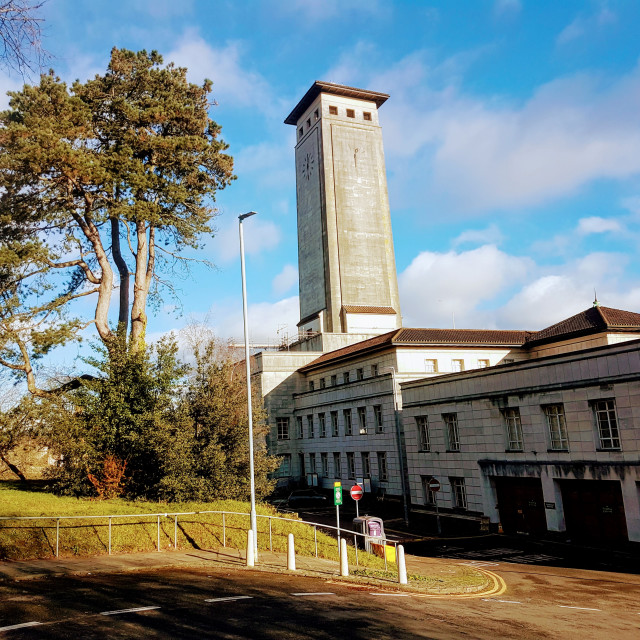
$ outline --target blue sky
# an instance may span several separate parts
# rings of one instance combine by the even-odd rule
[[[168,298],[149,323],[152,337],[194,321],[209,323],[221,337],[242,337],[237,215],[250,209],[260,212],[245,225],[252,339],[277,339],[277,331],[295,333],[298,320],[294,129],[282,122],[314,80],[325,80],[389,93],[391,97],[381,109],[394,240],[405,326],[446,327],[456,327],[540,329],[590,306],[595,288],[602,304],[640,312],[640,20],[640,4],[635,0],[605,1],[483,0],[452,2],[360,0],[219,1],[213,0],[50,0],[45,9],[45,45],[54,55],[52,66],[64,79],[86,78],[105,69],[112,46],[160,51],[166,59],[187,67],[194,82],[207,77],[214,81],[212,116],[221,126],[236,162],[237,181],[218,195],[217,236],[207,240],[202,256],[219,265],[215,271],[196,268],[190,278],[174,282],[181,292],[181,308]],[[2,76],[0,89],[16,87],[18,78]]]

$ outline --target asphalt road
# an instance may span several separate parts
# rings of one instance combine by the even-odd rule
[[[640,578],[629,575],[500,564],[483,567],[495,571],[506,580],[507,590],[489,597],[438,597],[382,591],[371,587],[347,585],[330,580],[264,572],[237,571],[167,570],[140,573],[108,574],[54,578],[7,583],[0,587],[0,638],[225,638],[229,639],[346,638],[357,640],[415,638],[454,639],[541,639],[545,638],[635,640],[640,636]]]

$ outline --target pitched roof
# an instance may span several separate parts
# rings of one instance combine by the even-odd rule
[[[532,334],[527,342],[527,346],[595,333],[605,331],[640,332],[640,314],[601,306],[594,306],[571,317]]]

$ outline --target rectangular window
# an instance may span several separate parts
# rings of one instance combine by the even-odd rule
[[[287,477],[291,476],[291,454],[283,454],[278,472],[278,477]]]
[[[464,360],[460,359],[453,359],[452,362],[452,371],[455,372],[459,372],[464,371]]]
[[[324,452],[322,453],[321,454],[321,472],[323,477],[328,477],[329,475],[328,457],[328,453]]]
[[[371,371],[372,377],[377,377],[378,375],[379,367],[378,369],[378,364],[373,364],[371,367]]]
[[[316,122],[319,118],[319,111],[317,108],[314,112],[314,119]]]
[[[465,482],[464,478],[451,477],[450,479],[453,508],[467,509],[467,500]]]
[[[299,130],[299,138],[302,138],[303,136],[303,127],[300,127]]]
[[[448,450],[451,451],[460,451],[460,446],[457,413],[451,413],[449,414],[443,414],[442,418],[445,424],[447,436]]]
[[[352,109],[346,109],[346,116],[350,118],[355,118],[355,111]]]
[[[322,389],[326,388],[326,381],[324,377],[320,379],[320,388]]]
[[[343,373],[343,383],[346,384],[350,382],[350,371],[349,373],[348,371]]]
[[[331,423],[332,435],[334,437],[338,437],[339,435],[338,416],[338,412],[336,411],[332,411],[330,415],[331,419]]]
[[[430,440],[428,424],[428,420],[427,416],[416,416],[416,424],[420,440],[420,451],[430,451]]]
[[[382,405],[376,405],[372,408],[374,409],[375,427],[375,433],[383,433],[383,424]]]
[[[332,115],[336,115],[338,114],[338,110],[336,106],[329,106],[329,114]]]
[[[277,440],[289,440],[289,418],[276,418],[277,430]]]
[[[548,427],[550,448],[553,450],[559,450],[568,451],[569,447],[568,438],[564,413],[564,409],[562,404],[557,404],[553,405],[548,405],[543,407],[547,422]]]
[[[318,415],[319,423],[319,434],[320,438],[325,438],[327,434],[326,431],[326,414],[322,413]]]
[[[370,456],[368,452],[361,452],[362,469],[363,477],[366,478],[371,478],[370,465]]]
[[[352,413],[351,409],[343,409],[343,414],[345,429],[345,436],[349,436],[353,435],[352,420]]]
[[[366,408],[367,407],[358,407],[357,411],[358,415],[358,421],[359,431],[360,435],[365,435],[367,432]]]
[[[428,475],[426,476],[421,476],[421,480],[424,500],[425,504],[430,505],[436,505],[436,492],[431,491],[429,488],[429,483],[433,476]]]
[[[593,403],[593,408],[595,415],[598,429],[599,443],[601,449],[614,450],[620,449],[621,447],[614,400],[610,399],[607,400],[600,400]]]
[[[335,478],[341,478],[342,474],[341,463],[341,452],[333,452],[334,475]]]
[[[347,455],[348,475],[349,478],[355,478],[356,474],[355,465],[355,454],[352,452],[347,452],[346,457]]]
[[[337,384],[337,375],[331,375],[331,386],[336,386]]]
[[[309,453],[309,473],[316,473],[316,457],[315,453]]]
[[[514,362],[514,359],[512,358],[504,358],[502,361],[503,364],[510,364]]]
[[[309,390],[312,391],[314,390],[314,381],[309,381]]]
[[[303,420],[301,416],[296,417],[297,431],[297,437],[298,439],[302,439],[304,438],[303,427]]]
[[[487,359],[479,359],[478,361],[477,368],[486,368],[490,366],[490,361]]]
[[[309,119],[311,118],[307,119],[306,124],[307,124],[307,128],[308,130],[311,126],[311,119]]]
[[[313,415],[308,415],[307,418],[308,438],[313,438],[315,437],[314,430],[314,424]]]
[[[300,475],[303,479],[306,475],[305,466],[305,457],[304,453],[299,453],[298,455],[299,463]]]
[[[356,371],[356,376],[357,380],[363,380],[364,378],[364,369],[362,368],[358,368]]]
[[[363,112],[363,120],[367,121],[371,121],[372,119],[372,117],[371,112]]]
[[[507,449],[513,451],[523,451],[523,439],[522,428],[519,410],[518,408],[512,408],[510,409],[504,409],[502,413],[504,418],[507,432]]]
[[[387,463],[386,452],[377,452],[378,474],[379,482],[384,482],[388,481],[388,470]]]
[[[426,359],[425,362],[425,371],[428,373],[433,373],[437,372],[437,360],[433,359]]]

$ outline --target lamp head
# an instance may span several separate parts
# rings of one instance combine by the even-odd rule
[[[238,217],[240,221],[242,221],[247,218],[249,217],[257,214],[258,213],[254,211],[250,211],[250,212],[243,214],[239,215]]]

